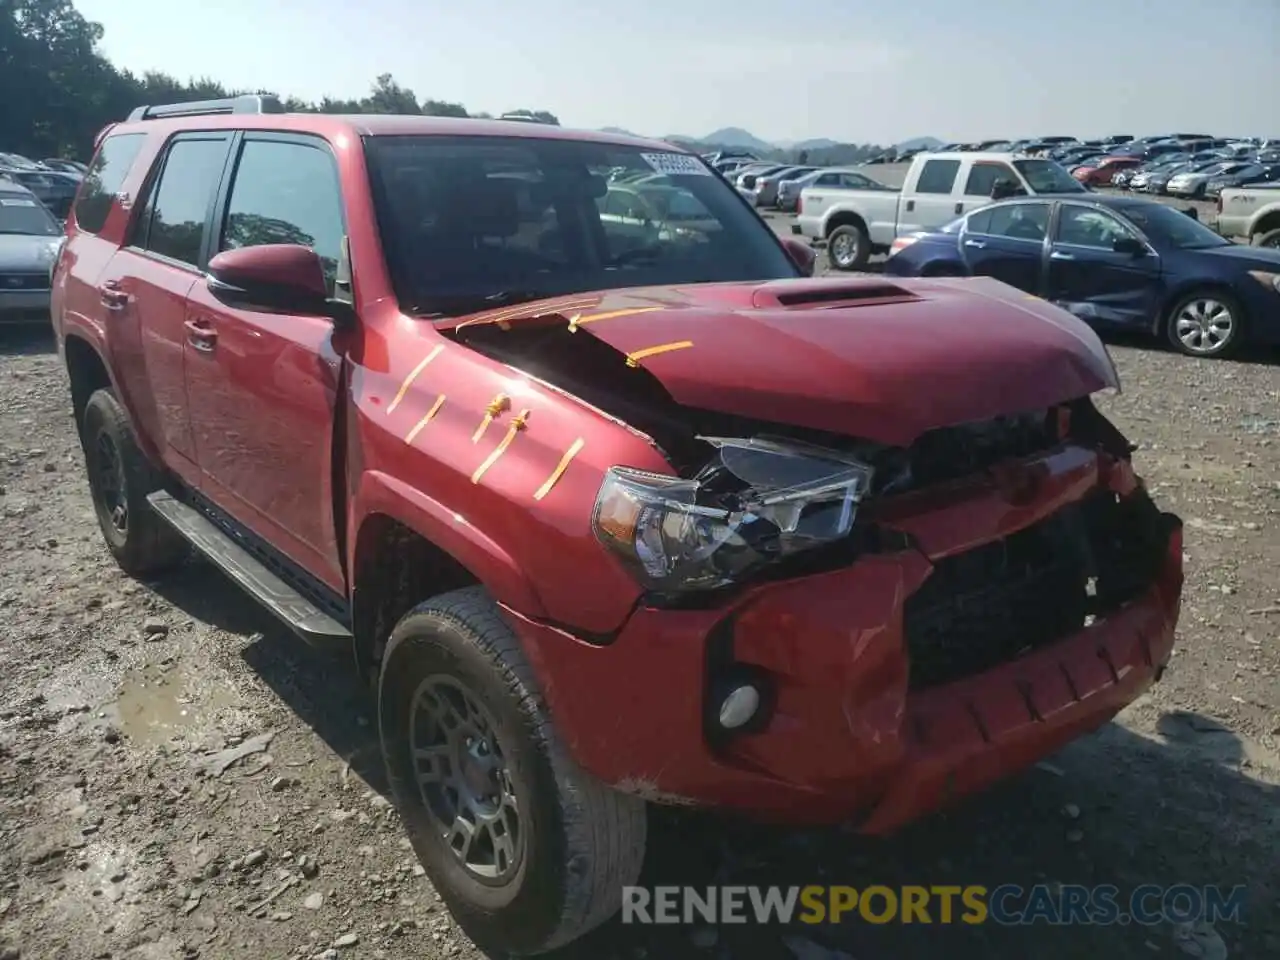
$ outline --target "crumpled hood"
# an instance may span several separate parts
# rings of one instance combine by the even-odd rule
[[[677,402],[688,406],[904,446],[930,429],[1045,408],[1119,384],[1111,359],[1093,331],[1065,311],[1002,283],[984,278],[919,280],[816,278],[753,283],[634,289],[540,303],[524,314],[558,311],[583,335],[598,337],[657,378]],[[517,320],[510,309],[471,317],[462,324]]]

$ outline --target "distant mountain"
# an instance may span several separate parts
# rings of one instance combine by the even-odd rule
[[[775,145],[761,139],[741,128],[733,127],[726,127],[715,131],[699,139],[705,143],[715,144],[727,147],[763,152],[770,151],[777,149]]]
[[[939,140],[933,137],[926,136],[912,139],[897,144],[894,148],[899,154],[910,150],[935,150],[944,145],[944,141]]]

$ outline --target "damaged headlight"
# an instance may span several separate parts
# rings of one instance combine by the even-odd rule
[[[762,439],[700,438],[716,449],[716,456],[691,480],[620,467],[608,470],[594,509],[593,526],[598,539],[625,559],[648,588],[660,591],[684,591],[717,588],[741,579],[761,567],[796,553],[839,540],[851,532],[858,504],[870,488],[873,468],[855,458],[827,449]]]

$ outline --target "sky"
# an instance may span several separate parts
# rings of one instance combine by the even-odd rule
[[[647,136],[702,135],[734,125],[772,142],[817,138],[886,144],[924,135],[949,140],[1180,132],[1280,138],[1280,0],[845,0],[793,6],[773,0],[645,0],[629,3],[541,0],[186,0],[74,0],[79,11],[105,28],[102,50],[115,64],[135,71],[158,70],[183,78],[209,76],[235,88],[266,89],[310,99],[365,96],[376,75],[388,72],[420,98],[460,102],[471,111],[551,110],[566,127],[618,126]]]

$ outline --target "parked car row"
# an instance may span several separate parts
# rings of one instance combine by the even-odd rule
[[[54,158],[36,161],[15,153],[0,152],[0,182],[16,183],[30,191],[60,219],[65,219],[80,183],[88,168],[76,161]]]

